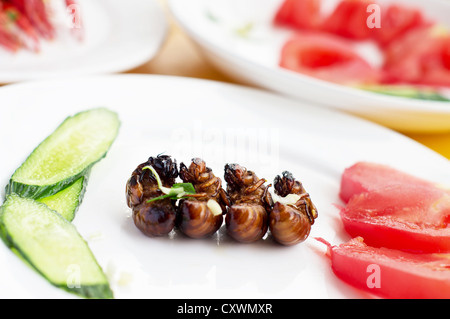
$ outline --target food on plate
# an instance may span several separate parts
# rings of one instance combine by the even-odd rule
[[[95,164],[106,156],[118,133],[120,122],[116,113],[105,108],[98,108],[80,112],[65,119],[58,128],[41,143],[34,150],[20,167],[14,172],[6,189],[6,200],[0,208],[0,237],[9,248],[55,286],[85,298],[112,298],[113,294],[109,286],[107,279],[88,246],[71,222],[82,201],[90,172]]]
[[[322,30],[334,34],[357,41],[372,40],[383,48],[392,43],[411,30],[433,24],[425,18],[419,9],[395,3],[387,4],[380,3],[372,0],[343,0],[338,2],[336,7],[329,16],[325,17],[322,26]],[[371,16],[374,12],[375,4],[379,10],[380,17]],[[376,27],[375,23],[377,18],[379,18],[379,27]]]
[[[400,299],[433,299],[450,298],[450,256],[446,254],[431,253],[427,254],[414,254],[386,248],[376,248],[366,245],[362,237],[357,237],[344,244],[334,246],[323,239],[317,238],[328,246],[327,254],[330,259],[333,272],[343,281],[355,287],[381,297]]]
[[[340,214],[345,230],[353,237],[360,236],[371,246],[391,248],[416,252],[450,252],[450,246],[450,191],[436,184],[410,175],[386,166],[368,163],[357,163],[345,171],[342,177],[340,195],[346,203],[340,210]]]
[[[401,171],[386,165],[367,162],[358,162],[343,171],[339,195],[345,204],[339,209],[344,228],[353,239],[346,243],[334,246],[321,238],[316,238],[328,246],[327,254],[330,258],[333,271],[343,281],[355,287],[385,298],[450,298],[450,228],[448,224],[450,220],[450,191],[435,183]]]
[[[50,209],[44,204],[29,198],[25,198],[15,194],[10,194],[0,209],[0,235],[5,244],[16,254],[52,284],[57,287],[86,298],[112,298],[113,294],[106,277],[84,239],[80,235],[75,226],[55,211]]]
[[[285,0],[282,4],[278,10],[274,18],[274,23],[280,26],[289,27],[299,29],[315,29],[319,27],[321,23],[321,15],[320,13],[321,9],[319,0],[305,0],[301,1],[295,0]]]
[[[392,44],[409,32],[415,30],[432,25],[434,23],[426,18],[418,8],[392,3],[393,4],[388,4],[380,5],[380,28],[375,28],[371,29],[371,36],[380,47],[384,48]]]
[[[318,216],[318,212],[309,195],[304,188],[301,182],[297,180],[293,177],[292,173],[286,171],[282,173],[282,177],[279,175],[275,178],[274,183],[275,192],[274,203],[270,211],[269,222],[269,227],[272,237],[279,243],[288,246],[303,242],[310,234],[311,227]]]
[[[401,171],[388,165],[378,163],[363,161],[355,163],[344,170],[341,176],[339,195],[342,200],[346,203],[355,195],[395,185],[415,185],[427,187],[435,187],[435,184],[426,180]]]
[[[78,210],[80,206],[86,190],[87,184],[87,177],[82,177],[69,186],[54,195],[37,200],[42,203],[43,203],[53,210],[57,211],[60,214],[69,221],[73,221]]]
[[[56,194],[82,177],[88,177],[91,169],[96,163],[106,156],[119,131],[120,122],[116,113],[104,108],[96,108],[81,112],[69,117],[50,135],[41,143],[37,146],[24,162],[13,174],[6,188],[6,194],[15,193],[22,196],[37,199],[41,199]]]
[[[231,237],[239,242],[248,243],[255,242],[263,238],[268,229],[268,223],[270,208],[273,204],[271,195],[269,192],[269,186],[265,185],[266,180],[258,178],[255,173],[238,164],[227,164],[225,167],[225,173],[224,177],[227,184],[227,191],[230,201],[230,206],[228,209],[225,220],[227,232]]]
[[[180,231],[189,237],[194,238],[202,238],[207,237],[215,233],[221,226],[223,222],[223,216],[226,212],[227,206],[229,203],[227,195],[223,188],[221,179],[215,176],[211,170],[201,158],[194,158],[188,168],[184,163],[180,163],[180,170],[179,174],[184,183],[191,183],[194,187],[196,193],[187,196],[179,202],[176,224]]]
[[[320,79],[347,85],[369,84],[378,83],[379,79],[379,72],[373,67],[354,50],[351,43],[346,40],[330,34],[311,32],[297,32],[283,46],[280,61],[281,67]]]
[[[426,28],[419,28],[407,33],[402,37],[398,39],[385,49],[385,60],[382,68],[383,74],[382,83],[397,84],[403,84],[407,83],[426,86],[437,87],[450,87],[450,34],[448,30],[444,30],[439,27],[430,27]]]
[[[385,247],[418,252],[450,252],[450,229],[449,225],[450,217],[450,192],[436,187],[430,187],[412,184],[398,184],[376,189],[353,196],[345,206],[341,209],[340,214],[345,230],[352,236],[362,236],[369,245],[379,247]]]
[[[81,16],[80,12],[75,12],[77,4],[75,0],[55,0],[51,2],[42,0],[0,0],[0,46],[9,51],[16,52],[22,49],[38,52],[41,46],[41,40],[52,40],[56,38],[58,30],[56,24],[52,18],[56,11],[57,11],[53,5],[55,1],[60,1],[64,3],[67,9],[72,15],[75,24],[71,26],[71,33],[79,40],[83,40],[83,34]],[[65,15],[69,12],[64,12],[60,13]]]
[[[357,288],[385,298],[450,298],[450,228],[448,224],[450,220],[450,191],[435,183],[401,171],[387,165],[368,162],[358,162],[343,171],[339,195],[345,204],[339,209],[344,228],[353,239],[346,243],[334,246],[322,238],[315,238],[328,246],[327,255],[330,259],[333,272],[343,281]]]
[[[16,12],[15,7],[5,11],[4,7],[0,12],[0,45],[5,49],[9,51],[14,52],[18,50],[22,45],[21,41],[17,35],[13,33],[6,27],[8,22],[10,19],[10,13],[15,14]],[[34,33],[32,37],[34,40]]]
[[[324,9],[325,5],[321,0],[284,0],[276,12],[273,20],[274,26],[291,28],[292,34],[281,48],[279,63],[280,67],[323,80],[361,88],[368,87],[370,92],[400,97],[444,101],[448,101],[444,88],[450,87],[450,33],[448,29],[425,16],[418,8],[396,3],[381,3],[371,0],[339,0],[329,13]],[[381,57],[381,62],[367,61],[356,53],[355,48],[364,50],[369,47],[375,55]],[[383,89],[369,89],[377,86],[389,86],[388,90]],[[413,88],[405,93],[404,86]]]
[[[416,99],[420,100],[439,101],[443,101],[450,102],[450,98],[446,97],[437,89],[430,87],[425,87],[410,85],[405,85],[376,84],[374,85],[359,85],[358,88],[364,90],[382,94],[387,95]]]
[[[151,157],[145,162],[139,165],[133,172],[126,185],[126,192],[127,204],[132,210],[132,216],[136,227],[146,235],[151,237],[167,235],[174,228],[177,208],[176,207],[176,201],[169,197],[164,196],[169,195],[171,187],[175,185],[175,180],[178,176],[178,168],[175,160],[167,155],[159,155],[155,157]]]
[[[321,27],[323,31],[350,39],[355,40],[368,40],[371,36],[371,30],[367,24],[368,12],[367,14],[368,6],[375,2],[371,0],[343,0],[338,2],[336,7],[329,16],[325,17]],[[303,0],[297,0],[301,2]]]
[[[132,173],[126,184],[126,203],[132,210],[133,222],[139,230],[150,237],[169,235],[172,230],[179,231],[188,237],[197,239],[211,237],[225,224],[227,234],[237,242],[246,243],[256,242],[264,237],[270,226],[273,239],[279,243],[288,246],[303,242],[309,235],[311,227],[317,217],[317,210],[300,182],[294,179],[291,173],[287,172],[275,178],[276,196],[277,200],[275,204],[269,191],[270,185],[265,185],[266,180],[258,178],[255,173],[238,164],[225,164],[224,177],[227,184],[225,190],[222,186],[222,180],[213,173],[212,169],[206,166],[206,162],[200,158],[193,158],[189,166],[181,162],[179,171],[175,159],[168,155],[158,155],[139,165]],[[183,183],[175,182],[178,176]]]

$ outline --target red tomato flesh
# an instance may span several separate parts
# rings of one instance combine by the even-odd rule
[[[275,25],[288,27],[296,29],[316,29],[320,24],[321,19],[320,12],[321,0],[285,0],[280,7],[276,13],[274,20]]]
[[[347,38],[354,40],[368,40],[371,36],[371,30],[367,24],[367,19],[370,14],[366,12],[369,5],[376,2],[372,0],[344,0],[339,2],[334,10],[324,21],[321,28],[324,31],[328,32]]]
[[[374,190],[388,186],[397,185],[404,185],[411,184],[435,187],[433,183],[408,174],[389,166],[377,163],[365,162],[358,162],[353,165],[345,169],[341,177],[340,189],[339,196],[346,204],[352,196],[365,192]]]
[[[447,33],[441,33],[432,28],[419,28],[416,30],[410,31],[387,47],[385,51],[385,60],[383,70],[384,75],[383,80],[384,83],[408,83],[421,85],[450,87],[450,35]]]
[[[442,58],[443,64],[445,69],[450,70],[450,41],[448,41],[444,47],[442,51]]]
[[[380,297],[402,299],[445,299],[450,298],[450,254],[413,254],[392,249],[371,247],[366,245],[361,237],[357,237],[344,244],[333,246],[319,237],[319,241],[325,243],[328,247],[328,255],[330,259],[333,272],[343,281],[357,288],[368,292]]]
[[[324,80],[344,84],[365,84],[378,82],[378,72],[367,62],[360,56],[352,50],[352,45],[345,40],[328,34],[312,32],[302,32],[295,35],[289,40],[285,44],[282,48],[280,66],[300,73]]]
[[[345,229],[352,237],[363,236],[368,245],[417,252],[450,252],[450,193],[440,188],[411,184],[393,185],[352,196],[346,206],[341,209],[340,214]]]
[[[386,47],[394,41],[413,29],[431,25],[431,22],[426,21],[419,9],[411,8],[396,4],[393,4],[388,6],[381,8],[380,27],[372,29],[373,37],[376,42],[382,47]]]

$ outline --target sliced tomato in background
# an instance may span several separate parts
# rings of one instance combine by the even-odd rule
[[[438,36],[434,39],[435,41],[434,47],[430,45],[430,51],[426,52],[429,54],[422,56],[422,64],[421,64],[425,74],[424,78],[418,81],[419,85],[420,84],[435,86],[441,86],[450,87],[450,34],[443,36]]]
[[[363,236],[367,244],[376,247],[384,247],[420,253],[427,252],[450,252],[450,193],[442,188],[412,184],[386,186],[351,197],[346,206],[341,208],[340,215],[345,230],[351,237]]]
[[[383,77],[382,82],[391,84],[406,83],[439,87],[450,87],[450,36],[447,32],[439,30],[438,28],[418,28],[406,33],[403,37],[399,38],[386,48],[384,52],[385,60],[383,67]]]
[[[318,32],[302,32],[295,35],[285,43],[282,49],[280,65],[281,67],[321,79],[337,83],[350,85],[374,83],[378,82],[378,72],[365,60],[352,49],[352,44],[345,40],[335,36]]]
[[[404,6],[396,4],[392,4],[392,5],[381,7],[380,28],[376,28],[372,29],[372,37],[381,47],[385,47],[408,32],[416,28],[420,28],[431,25],[432,21],[427,21],[419,9]]]
[[[354,40],[366,40],[370,38],[372,29],[367,26],[367,18],[371,15],[367,11],[368,6],[371,4],[375,4],[376,2],[372,0],[343,0],[338,3],[336,7],[329,16],[325,18],[321,28],[324,31],[328,32],[347,38]]]
[[[447,41],[443,48],[442,53],[442,58],[443,64],[445,69],[450,70],[450,41]]]
[[[290,27],[296,29],[314,29],[318,28],[321,22],[321,18],[320,14],[321,8],[321,0],[285,0],[280,7],[276,13],[274,20],[275,25],[282,26]]]
[[[333,272],[343,281],[357,288],[384,298],[409,299],[445,299],[450,298],[450,254],[413,254],[385,248],[375,248],[366,245],[361,237],[357,237],[344,244],[333,246],[322,238],[317,239],[328,246],[327,254],[330,259]]]
[[[429,187],[435,187],[435,183],[416,177],[384,164],[368,162],[358,162],[345,169],[341,177],[339,196],[346,204],[352,196],[366,192],[394,185],[409,185],[407,184],[421,185]]]

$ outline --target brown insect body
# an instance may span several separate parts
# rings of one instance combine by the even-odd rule
[[[156,157],[150,157],[147,162],[140,164],[133,172],[126,185],[126,200],[128,205],[132,210],[132,217],[137,228],[150,237],[167,235],[175,226],[176,208],[175,201],[169,199],[165,199],[149,202],[146,201],[165,194],[159,188],[155,177],[149,169],[143,167],[150,166],[154,168],[160,177],[163,186],[170,188],[175,182],[178,172],[176,161],[172,160],[170,156],[164,155],[159,155]]]
[[[275,192],[278,196],[285,197],[290,194],[295,194],[301,196],[295,204],[285,204],[278,202],[274,204],[270,213],[269,223],[269,227],[272,237],[280,244],[288,246],[297,244],[304,241],[309,236],[311,228],[318,215],[317,210],[312,202],[310,197],[299,181],[295,180],[290,172],[283,172],[282,176],[277,176],[274,181]]]
[[[167,235],[175,227],[176,211],[176,207],[172,200],[168,199],[164,199],[148,203],[144,202],[140,205],[134,208],[132,216],[136,227],[149,237],[155,237]]]
[[[272,205],[272,200],[268,190],[269,186],[265,186],[265,179],[260,179],[251,171],[237,164],[227,164],[225,167],[225,179],[227,183],[227,190],[230,200],[230,206],[226,215],[225,221],[228,234],[237,241],[245,243],[250,243],[262,239],[268,229],[268,215],[269,209]]]
[[[196,194],[187,196],[189,197],[180,201],[176,223],[177,227],[187,236],[193,238],[202,238],[210,236],[216,232],[221,226],[223,222],[223,215],[226,211],[226,206],[228,203],[228,199],[224,189],[222,187],[222,181],[214,175],[211,169],[207,167],[204,161],[198,158],[193,158],[189,168],[183,163],[180,164],[180,176],[183,182],[192,184],[196,190]],[[210,209],[207,204],[209,200],[214,200],[218,203],[222,210],[222,214],[214,214]]]

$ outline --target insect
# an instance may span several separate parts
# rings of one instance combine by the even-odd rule
[[[226,213],[226,208],[229,202],[226,192],[222,187],[222,183],[221,179],[215,176],[211,170],[201,158],[193,158],[189,168],[183,163],[180,164],[180,170],[179,175],[183,182],[192,184],[195,188],[196,194],[187,195],[187,198],[180,200],[178,208],[178,213],[176,223],[177,227],[187,236],[193,238],[202,238],[207,237],[213,234],[220,228],[223,223],[223,214]]]
[[[132,215],[135,225],[139,229],[145,234],[152,237],[166,235],[172,230],[175,224],[176,212],[176,201],[169,198],[165,198],[154,201],[148,201],[164,195],[158,182],[164,187],[170,188],[174,184],[178,174],[177,162],[167,155],[159,155],[156,157],[150,157],[147,162],[140,164],[133,172],[127,182],[126,187],[126,200],[128,205],[132,210]],[[156,172],[158,176],[153,173]]]
[[[268,229],[268,214],[273,203],[272,198],[268,190],[271,185],[265,186],[266,179],[259,179],[253,172],[238,164],[227,164],[225,167],[225,179],[227,183],[227,192],[230,200],[230,204],[226,216],[225,221],[228,234],[237,241],[245,243],[250,243],[262,239]]]
[[[269,229],[274,240],[281,244],[289,246],[302,242],[308,237],[312,226],[315,220],[319,216],[315,206],[312,202],[310,196],[305,190],[301,182],[296,180],[290,172],[286,171],[279,175],[274,180],[274,184],[275,194],[281,197],[279,201],[275,201],[270,213],[269,220]]]

